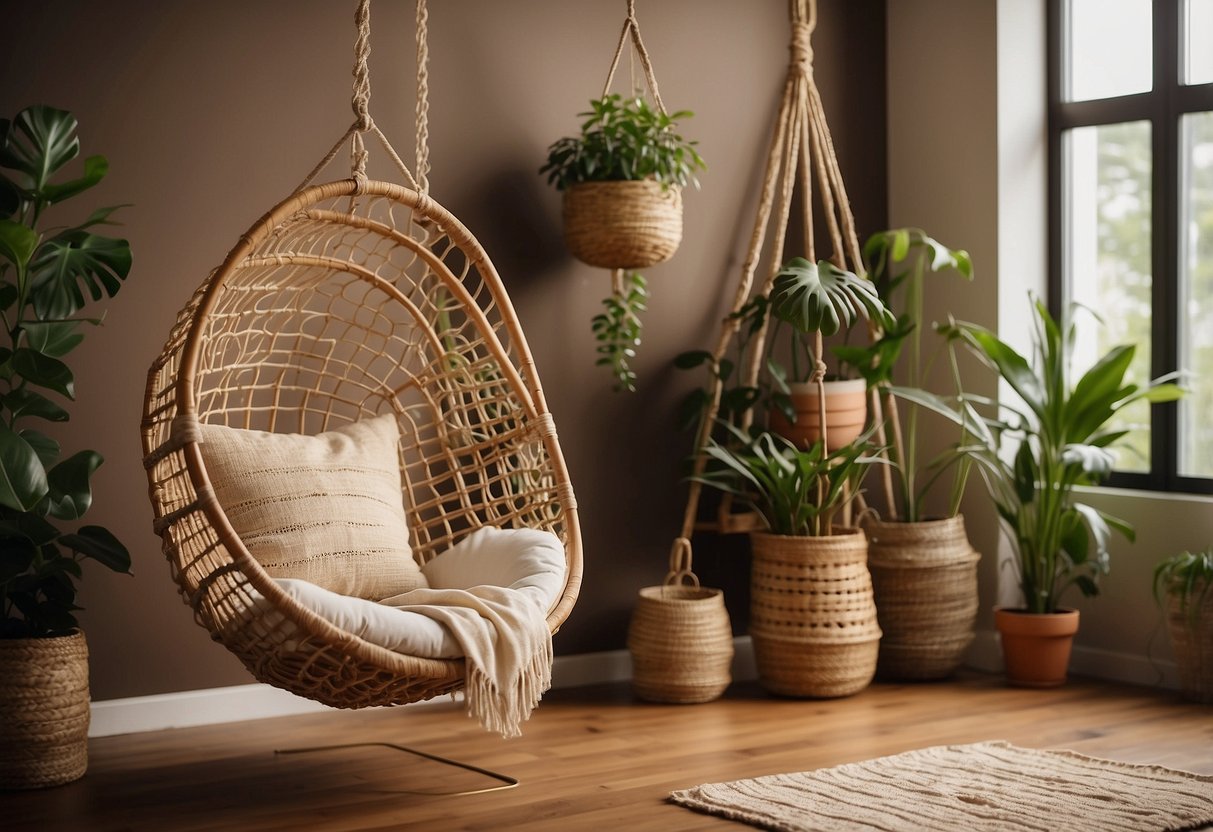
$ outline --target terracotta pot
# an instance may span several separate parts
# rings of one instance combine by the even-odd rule
[[[870,575],[867,568],[867,538],[861,530],[839,529],[835,535],[823,537],[784,536],[756,532],[752,534],[751,611],[750,630],[761,684],[770,692],[788,696],[826,698],[850,695],[867,687],[875,674],[880,637]]]
[[[87,646],[83,632],[75,631],[67,636],[0,640],[0,789],[32,789],[69,783],[83,776],[87,766],[87,734],[90,716]]]
[[[824,385],[826,413],[827,450],[836,450],[849,444],[863,431],[867,414],[867,401],[866,382],[861,379],[851,380],[826,381]],[[770,413],[769,424],[772,430],[804,449],[821,438],[817,384],[807,382],[789,384],[793,409],[796,414],[796,422],[790,424],[782,412],[775,410]]]
[[[666,188],[651,180],[578,183],[567,188],[564,193],[562,213],[565,242],[571,253],[581,261],[595,267],[634,269],[645,268],[668,260],[678,249],[682,235],[682,210],[681,189],[674,184]]]
[[[1061,686],[1066,680],[1073,638],[1079,627],[1079,612],[1075,610],[1060,610],[1054,613],[1043,614],[1029,613],[1020,609],[995,608],[995,623],[1000,635],[1008,682],[1015,686],[1044,688]]]

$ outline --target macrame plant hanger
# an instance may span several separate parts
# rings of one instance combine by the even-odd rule
[[[365,641],[297,603],[270,577],[240,539],[217,500],[198,446],[201,422],[281,432],[315,433],[389,412],[397,418],[404,504],[414,558],[425,563],[482,525],[544,529],[558,535],[566,550],[566,585],[546,616],[549,630],[555,633],[576,602],[582,574],[580,529],[572,486],[527,342],[500,278],[482,247],[460,221],[429,197],[427,0],[417,0],[416,166],[411,172],[369,114],[370,1],[357,2],[352,125],[294,192],[255,223],[182,308],[163,351],[149,371],[141,434],[157,531],[180,594],[213,639],[234,653],[258,680],[340,709],[404,704],[456,692],[465,686],[464,660],[404,655]],[[400,172],[406,186],[368,180],[366,134],[374,136]],[[513,787],[516,779],[396,745],[370,742],[489,776],[499,784],[462,794]],[[311,184],[349,142],[351,177],[319,185]]]
[[[854,221],[819,92],[813,76],[811,36],[817,23],[816,0],[789,0],[791,29],[790,58],[782,98],[768,152],[754,227],[729,315],[724,322],[714,350],[712,366],[718,367],[742,325],[741,312],[750,300],[759,266],[766,262],[766,272],[755,294],[769,296],[775,277],[786,257],[784,253],[794,194],[799,193],[806,259],[817,261],[817,242],[814,238],[814,195],[826,222],[831,249],[829,259],[838,266],[863,276],[865,269]],[[702,484],[691,480],[681,530],[671,548],[670,573],[677,576],[691,573],[693,554],[691,538],[696,529],[726,533],[748,532],[760,528],[758,515],[733,513],[731,499],[725,494],[715,520],[698,521]],[[707,459],[704,450],[720,408],[724,380],[715,372],[710,402],[695,439],[693,477],[703,475]],[[751,388],[757,384],[768,330],[768,317],[754,335],[748,363],[742,368],[742,384]],[[821,441],[826,441],[823,342],[820,331],[813,337],[816,362],[810,381],[817,386]],[[870,406],[880,425],[880,403],[874,391],[870,394]],[[749,428],[753,418],[751,409],[741,414],[739,428]],[[878,443],[884,445],[883,426],[877,432]],[[763,256],[769,233],[771,238],[766,261]],[[842,519],[849,522],[849,506]]]

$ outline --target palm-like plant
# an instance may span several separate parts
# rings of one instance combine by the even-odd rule
[[[708,441],[704,452],[719,465],[694,479],[738,498],[756,511],[773,534],[796,536],[825,536],[833,533],[833,518],[858,495],[860,483],[869,465],[886,462],[871,450],[868,434],[833,452],[827,452],[821,440],[803,450],[782,437],[765,432],[750,435],[731,425],[726,425],[736,441],[736,447],[726,447],[713,440]]]
[[[1141,386],[1124,380],[1136,348],[1131,345],[1116,346],[1075,379],[1071,365],[1077,331],[1073,322],[1055,322],[1043,304],[1036,301],[1032,363],[981,325],[952,321],[938,328],[953,346],[959,344],[1007,382],[1022,401],[1018,405],[1000,404],[1003,415],[988,413],[994,403],[969,394],[947,399],[916,390],[896,387],[897,395],[940,413],[965,428],[967,438],[957,445],[956,452],[970,459],[980,473],[1018,555],[1015,562],[1027,612],[1048,613],[1058,610],[1060,596],[1073,585],[1088,597],[1098,594],[1098,579],[1109,570],[1108,544],[1113,530],[1132,540],[1135,534],[1129,524],[1075,498],[1074,487],[1097,484],[1110,473],[1115,459],[1110,449],[1129,432],[1109,425],[1115,415],[1135,401],[1163,402],[1178,399],[1184,391],[1163,377]]]

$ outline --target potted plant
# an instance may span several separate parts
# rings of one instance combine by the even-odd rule
[[[1112,469],[1114,458],[1110,449],[1129,432],[1109,425],[1116,414],[1134,401],[1165,402],[1183,395],[1180,388],[1159,378],[1141,386],[1124,380],[1135,350],[1131,344],[1114,347],[1076,378],[1071,360],[1077,333],[1073,320],[1056,322],[1042,303],[1035,302],[1032,363],[987,329],[971,323],[950,322],[938,327],[954,346],[958,344],[999,375],[1019,397],[1021,404],[999,403],[1003,413],[982,410],[993,403],[963,394],[950,403],[921,391],[899,390],[901,396],[941,413],[965,429],[966,437],[956,450],[973,462],[992,498],[1014,552],[1013,562],[1023,599],[1023,607],[995,609],[1009,681],[1017,685],[1039,687],[1058,686],[1065,681],[1072,639],[1078,628],[1078,611],[1061,606],[1062,596],[1073,586],[1089,597],[1098,594],[1098,581],[1109,569],[1108,544],[1113,530],[1133,540],[1133,528],[1127,523],[1075,498],[1075,487],[1098,484]]]
[[[798,256],[785,263],[772,284],[770,312],[776,323],[790,326],[789,353],[790,372],[770,356],[767,365],[773,387],[769,400],[770,428],[798,445],[805,446],[821,438],[824,420],[827,448],[835,451],[861,435],[867,422],[867,384],[863,378],[852,379],[820,377],[825,368],[821,336],[831,336],[865,318],[877,330],[892,328],[895,322],[872,281],[823,260],[815,264]],[[780,339],[772,333],[772,346]]]
[[[84,449],[64,458],[59,442],[39,429],[44,422],[65,422],[70,416],[55,397],[74,399],[73,374],[62,359],[82,342],[82,326],[100,324],[100,319],[78,315],[89,301],[116,294],[131,267],[128,242],[95,234],[91,229],[107,222],[114,208],[99,208],[79,225],[45,229],[46,210],[98,184],[109,168],[102,156],[85,158],[81,177],[54,183],[51,178],[78,154],[77,122],[69,112],[35,105],[0,123],[0,317],[4,323],[0,348],[0,610],[0,788],[31,788],[68,782],[82,776],[86,767],[89,712],[87,647],[75,617],[76,580],[82,576],[81,561],[90,559],[118,572],[129,572],[130,553],[107,529],[93,525],[74,526],[92,504],[91,476],[103,462],[99,453]]]
[[[689,184],[699,185],[694,173],[706,167],[693,142],[678,133],[678,122],[692,116],[688,110],[671,113],[652,107],[644,97],[607,94],[590,102],[591,109],[578,115],[583,118],[580,135],[561,138],[549,147],[547,160],[539,170],[557,190],[562,191],[564,238],[571,252],[584,263],[613,270],[612,296],[604,300],[605,312],[593,318],[593,330],[599,343],[597,364],[609,367],[614,377],[616,390],[634,391],[636,377],[629,364],[640,342],[641,320],[648,294],[644,278],[636,271],[668,260],[677,249],[682,237],[682,188]]]
[[[701,483],[728,493],[756,510],[766,529],[752,532],[751,631],[761,682],[771,692],[789,696],[830,697],[850,695],[866,687],[874,676],[880,635],[866,562],[867,542],[862,530],[835,525],[836,518],[857,495],[860,482],[868,467],[885,461],[874,453],[867,434],[832,452],[820,440],[803,449],[777,435],[762,431],[751,436],[729,425],[734,441],[729,447],[710,439],[705,452],[714,465],[697,478]]]
[[[1154,571],[1153,588],[1155,600],[1166,613],[1170,637],[1177,663],[1182,694],[1187,699],[1206,704],[1213,704],[1213,546],[1200,552],[1182,552],[1159,562]]]
[[[972,280],[972,262],[966,251],[949,248],[917,228],[902,228],[873,233],[862,249],[868,274],[887,308],[895,311],[896,323],[876,330],[866,344],[834,346],[834,356],[855,368],[866,384],[876,418],[888,439],[888,455],[893,464],[882,469],[883,511],[865,511],[863,524],[869,538],[869,562],[882,632],[878,674],[885,679],[937,679],[955,672],[973,638],[978,605],[977,566],[980,556],[970,544],[959,508],[970,466],[966,458],[929,456],[920,433],[921,409],[912,402],[901,408],[893,393],[894,373],[912,389],[922,388],[940,356],[954,357],[941,337],[933,351],[923,349],[924,299],[928,274],[949,274]],[[947,508],[929,515],[927,494],[950,480]]]

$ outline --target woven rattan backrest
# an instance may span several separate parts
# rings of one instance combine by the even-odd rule
[[[183,308],[164,351],[149,374],[143,436],[157,527],[181,589],[205,625],[214,630],[248,603],[249,585],[273,600],[280,595],[235,535],[216,501],[195,440],[197,422],[310,435],[380,413],[395,413],[400,429],[400,470],[415,557],[423,563],[480,525],[550,529],[566,544],[570,584],[548,618],[554,630],[573,606],[581,576],[581,545],[573,493],[527,345],[498,275],[479,244],[455,218],[427,197],[393,184],[347,180],[300,191],[261,219]]]

